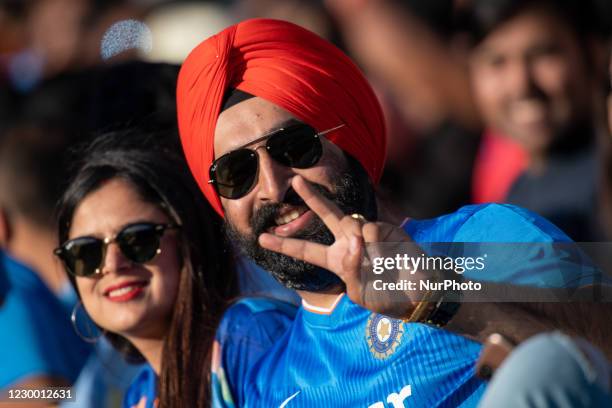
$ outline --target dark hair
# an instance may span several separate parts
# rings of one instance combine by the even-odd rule
[[[89,91],[91,103],[88,105],[87,124],[89,130],[98,131],[110,131],[120,129],[124,129],[129,126],[136,126],[142,129],[152,129],[149,125],[153,123],[157,126],[176,126],[176,85],[179,69],[177,65],[161,63],[151,63],[139,61],[130,61],[111,65],[102,66],[97,68],[87,75],[91,83]]]
[[[443,39],[447,39],[451,36],[453,28],[453,4],[454,0],[438,0],[434,1],[428,0],[405,0],[397,1],[398,5],[405,7],[412,15],[418,18]]]
[[[580,41],[590,34],[606,35],[608,31],[608,25],[595,10],[600,6],[591,0],[471,0],[468,5],[458,11],[458,29],[467,33],[473,44],[477,44],[502,24],[528,9],[542,9],[564,20],[575,33]]]
[[[149,63],[138,61],[131,61],[108,65],[104,65],[77,71],[61,73],[40,83],[25,96],[20,115],[23,122],[34,123],[44,126],[60,126],[72,129],[74,133],[86,134],[90,132],[107,132],[134,127],[144,129],[152,123],[166,127],[175,126],[176,115],[175,90],[179,67],[175,65],[160,63]]]
[[[128,181],[145,201],[159,205],[174,223],[181,225],[180,238],[183,269],[180,278],[178,295],[169,330],[164,342],[159,388],[160,407],[204,407],[210,404],[210,376],[212,347],[216,329],[226,304],[236,295],[236,281],[230,255],[222,237],[219,218],[204,199],[191,175],[183,158],[175,131],[155,134],[136,129],[105,134],[97,138],[88,146],[78,151],[79,156],[72,171],[73,176],[58,206],[59,236],[60,243],[67,240],[75,209],[84,198],[110,179],[118,178]],[[118,334],[106,333],[112,344],[132,362],[143,361],[143,357],[132,344]],[[74,276],[70,280],[75,284]]]
[[[5,207],[9,213],[20,214],[32,222],[46,229],[52,229],[54,225],[54,210],[61,193],[61,186],[65,178],[64,168],[60,158],[70,145],[70,137],[64,129],[48,127],[44,129],[37,126],[23,125],[9,129],[0,139],[0,205]]]

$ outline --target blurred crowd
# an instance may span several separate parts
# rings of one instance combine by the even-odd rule
[[[345,50],[364,71],[383,105],[388,131],[387,163],[379,190],[386,212],[420,218],[438,216],[470,203],[504,202],[526,207],[552,221],[576,241],[608,241],[612,235],[612,163],[610,81],[612,5],[604,0],[541,2],[518,0],[230,0],[204,1],[122,0],[1,0],[0,5],[0,250],[33,270],[40,285],[28,287],[30,314],[0,320],[0,349],[12,349],[11,341],[61,362],[0,361],[0,390],[32,376],[44,377],[46,368],[63,365],[51,384],[80,384],[78,407],[115,407],[139,367],[127,366],[108,344],[85,345],[70,323],[70,316],[77,299],[61,266],[52,254],[57,245],[55,207],[71,168],[71,150],[102,133],[139,124],[153,131],[176,128],[175,89],[179,66],[192,48],[205,38],[238,21],[258,16],[291,21],[312,30]],[[29,336],[47,335],[44,347]],[[0,304],[7,285],[0,274]]]

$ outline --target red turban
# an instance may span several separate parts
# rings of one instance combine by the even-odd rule
[[[356,65],[336,47],[313,33],[288,22],[266,19],[253,19],[236,24],[205,40],[192,51],[183,64],[178,78],[177,93],[178,124],[183,147],[189,166],[203,193],[218,213],[223,216],[221,204],[213,186],[209,183],[209,168],[214,158],[214,134],[223,98],[228,88],[235,88],[267,100],[287,110],[297,118],[320,131],[334,127],[341,123],[347,125],[329,134],[328,139],[360,162],[373,182],[377,183],[380,178],[384,163],[386,148],[386,138],[384,120],[380,105],[373,91]]]

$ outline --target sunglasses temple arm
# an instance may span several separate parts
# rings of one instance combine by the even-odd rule
[[[339,125],[334,127],[323,131],[316,134],[319,136],[321,136],[329,133],[345,126],[345,124],[341,124]]]

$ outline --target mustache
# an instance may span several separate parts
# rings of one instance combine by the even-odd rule
[[[307,207],[305,202],[293,188],[289,187],[283,198],[282,202],[278,203],[265,204],[256,211],[251,218],[250,225],[255,236],[256,237],[265,232],[271,227],[277,226],[275,220],[278,216],[282,208],[288,205],[298,207],[302,206]],[[323,186],[315,183],[311,183],[311,187],[328,199],[333,201],[334,195],[333,193]]]

